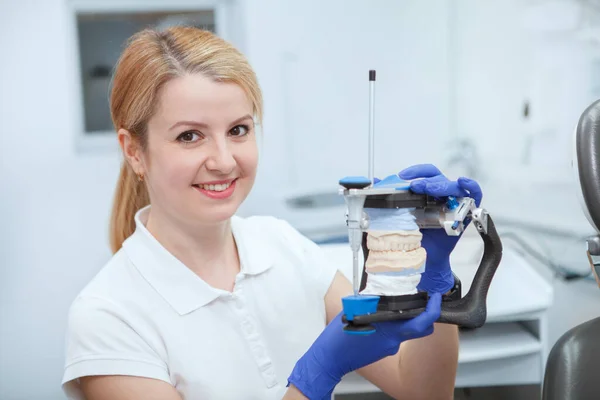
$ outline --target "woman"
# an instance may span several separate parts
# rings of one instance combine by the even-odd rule
[[[353,292],[349,281],[325,260],[318,247],[283,221],[270,217],[239,218],[234,214],[253,186],[258,161],[254,122],[262,117],[262,96],[253,70],[236,48],[209,32],[187,27],[175,27],[162,32],[146,30],[135,35],[124,51],[115,70],[110,102],[113,121],[125,159],[118,182],[111,221],[111,243],[114,256],[73,302],[70,310],[67,343],[67,358],[63,382],[65,391],[73,398],[104,399],[284,399],[326,398],[344,375],[354,369],[394,398],[452,399],[458,352],[457,327],[433,323],[439,317],[440,295],[451,287],[449,257],[457,239],[444,243],[438,238],[429,243],[428,253],[441,255],[428,264],[423,289],[432,294],[426,311],[411,321],[380,323],[376,334],[363,338],[342,333],[341,298]],[[405,179],[427,178],[413,182],[415,191],[427,192],[429,180],[441,195],[480,193],[475,181],[449,182],[434,166],[418,166],[404,172]]]

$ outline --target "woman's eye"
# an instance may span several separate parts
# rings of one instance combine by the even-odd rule
[[[249,127],[246,125],[238,125],[231,129],[230,132],[233,136],[244,136],[248,134],[249,132]]]
[[[196,132],[192,131],[188,131],[179,135],[177,139],[178,141],[186,143],[192,143],[200,139],[200,135]]]

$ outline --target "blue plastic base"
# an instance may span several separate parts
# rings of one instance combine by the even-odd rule
[[[348,321],[352,321],[356,315],[362,315],[374,313],[377,311],[377,307],[381,296],[371,295],[362,295],[353,295],[342,298],[343,309],[345,316]]]

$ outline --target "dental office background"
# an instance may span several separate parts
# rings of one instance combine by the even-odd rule
[[[165,26],[182,21],[211,29],[234,43],[250,58],[264,91],[266,117],[262,126],[260,174],[253,192],[240,211],[240,215],[269,214],[284,218],[319,243],[337,242],[345,235],[343,199],[337,193],[337,180],[344,175],[366,175],[368,166],[368,69],[377,69],[375,96],[375,176],[386,176],[414,163],[432,162],[453,178],[466,175],[479,181],[484,191],[483,205],[495,219],[505,243],[520,252],[555,289],[550,321],[551,344],[570,327],[600,314],[600,294],[587,274],[584,237],[592,232],[579,206],[571,165],[571,136],[581,111],[600,96],[600,1],[461,0],[312,0],[294,1],[272,0],[107,0],[1,0],[0,5],[0,93],[0,399],[60,399],[65,325],[69,306],[74,297],[111,256],[107,240],[110,207],[121,158],[108,113],[108,86],[110,73],[124,39],[147,24]],[[569,290],[570,285],[578,285],[576,297]]]

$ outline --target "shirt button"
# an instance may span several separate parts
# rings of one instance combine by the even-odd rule
[[[262,348],[262,347],[257,346],[255,349],[254,353],[258,361],[262,360],[264,357],[264,352]]]
[[[276,385],[277,385],[278,382],[274,372],[273,373],[272,369],[268,369],[270,370],[265,371],[264,376],[267,386],[270,388]]]
[[[233,295],[233,297],[232,297],[234,305],[236,309],[241,309],[243,307],[243,303],[241,299],[237,296]]]

